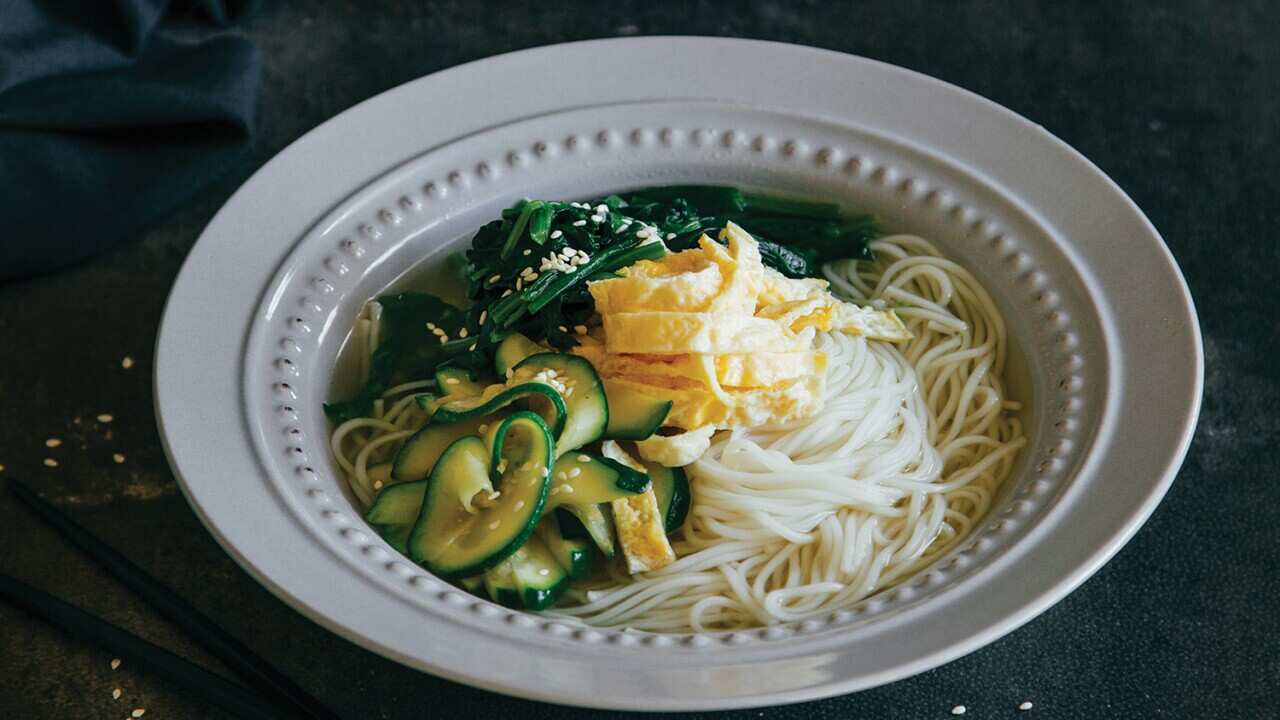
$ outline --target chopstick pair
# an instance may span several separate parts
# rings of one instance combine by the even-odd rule
[[[21,482],[10,478],[6,484],[12,493],[75,545],[234,671],[250,688],[234,683],[64,601],[6,575],[0,573],[0,596],[78,637],[89,640],[175,683],[199,698],[243,718],[269,720],[292,717],[340,720],[337,716],[266,661],[148,573],[70,519]]]

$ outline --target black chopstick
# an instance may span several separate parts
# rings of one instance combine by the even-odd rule
[[[255,694],[170,652],[51,595],[4,574],[0,574],[0,597],[44,619],[75,637],[91,641],[123,658],[135,663],[176,684],[200,699],[220,707],[239,717],[251,720],[279,720],[281,712]]]
[[[341,720],[340,718],[249,648],[232,636],[174,592],[41,498],[27,485],[11,478],[6,484],[14,494],[56,529],[70,542],[86,553],[145,600],[165,617],[179,626],[213,655],[222,661],[261,694],[297,711],[305,717],[326,720]]]

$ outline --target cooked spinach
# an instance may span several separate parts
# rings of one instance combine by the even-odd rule
[[[872,258],[868,242],[879,234],[875,219],[868,215],[843,216],[838,206],[755,194],[724,186],[678,185],[643,189],[583,202],[523,200],[502,212],[501,217],[479,228],[464,258],[471,309],[464,311],[425,293],[402,293],[378,298],[383,307],[381,341],[372,357],[367,382],[351,400],[325,405],[326,414],[336,422],[370,414],[373,402],[397,381],[431,376],[438,366],[466,367],[476,380],[490,374],[493,350],[506,335],[518,331],[563,350],[574,345],[573,326],[585,324],[594,311],[586,282],[609,277],[635,262],[694,247],[703,232],[713,237],[729,222],[737,223],[757,238],[764,264],[790,277],[820,276],[822,263],[836,258]],[[428,321],[443,331],[447,341],[427,328]]]
[[[397,294],[380,296],[377,301],[382,305],[380,343],[371,356],[368,375],[365,382],[355,396],[345,401],[325,404],[324,409],[332,421],[340,423],[353,418],[368,415],[372,410],[373,402],[398,380],[430,376],[438,366],[466,354],[470,341],[455,339],[467,323],[469,314],[430,294],[406,292]],[[427,328],[428,321],[451,338],[447,343]]]

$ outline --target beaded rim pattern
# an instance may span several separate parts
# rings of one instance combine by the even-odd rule
[[[877,159],[872,153],[801,134],[786,135],[748,130],[749,123],[731,129],[670,124],[632,127],[601,127],[507,147],[465,163],[449,164],[423,181],[373,182],[332,214],[342,222],[321,221],[293,250],[303,272],[281,273],[260,314],[274,318],[267,332],[254,332],[246,358],[269,358],[269,365],[245,376],[248,418],[277,440],[259,448],[280,494],[306,497],[305,507],[290,503],[315,534],[365,574],[410,596],[421,606],[464,622],[501,623],[538,637],[630,648],[685,648],[693,650],[788,640],[863,624],[941,596],[1012,544],[1054,504],[1082,457],[1098,420],[1087,413],[1086,381],[1105,376],[1105,359],[1086,358],[1078,351],[1085,328],[1074,322],[1061,288],[1070,278],[1052,277],[1000,214],[982,212],[943,179]],[[550,170],[567,159],[604,158],[620,153],[671,154],[712,152],[723,161],[746,157],[789,168],[790,172],[839,179],[853,196],[863,192],[893,199],[907,214],[926,215],[977,246],[1017,296],[1002,299],[1027,313],[1036,336],[1022,348],[1044,376],[1033,400],[1048,420],[1038,433],[1028,422],[1029,443],[1010,483],[1016,484],[963,542],[930,566],[890,588],[822,617],[748,630],[686,634],[666,634],[586,628],[559,619],[510,610],[452,587],[391,550],[363,521],[340,489],[342,481],[328,464],[328,438],[306,430],[306,420],[322,413],[298,387],[331,371],[316,339],[343,303],[358,303],[373,294],[355,291],[364,273],[422,230],[424,219],[445,202],[459,204],[482,187]],[[434,152],[412,159],[391,175],[433,163]],[[255,403],[266,392],[270,404]],[[270,406],[270,418],[256,411]]]

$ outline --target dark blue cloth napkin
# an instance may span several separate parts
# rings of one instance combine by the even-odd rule
[[[248,156],[252,138],[260,62],[255,46],[226,27],[252,9],[251,0],[0,0],[0,281],[40,273],[81,261],[123,240],[131,239]]]

